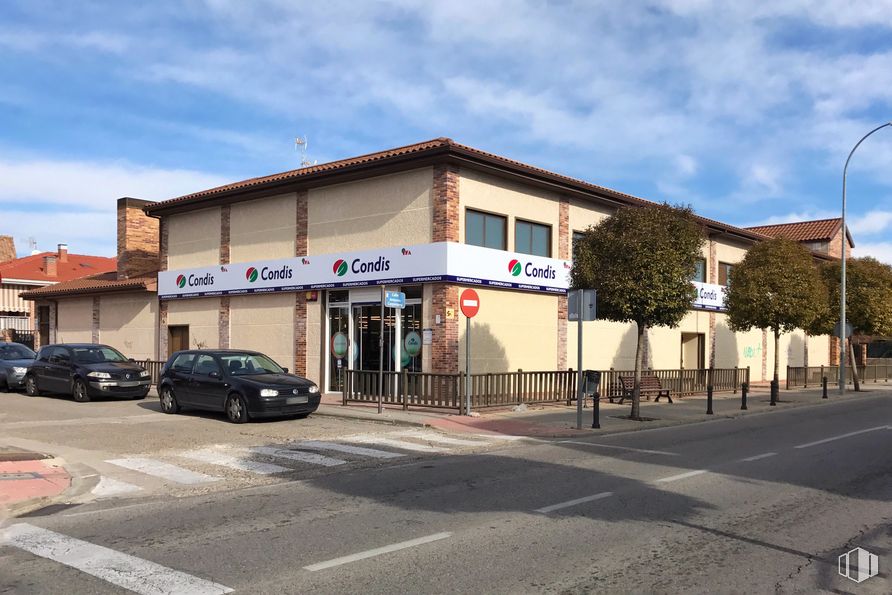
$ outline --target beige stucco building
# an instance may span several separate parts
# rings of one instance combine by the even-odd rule
[[[189,347],[257,349],[329,390],[339,389],[339,369],[378,369],[381,352],[377,342],[383,331],[385,369],[406,368],[414,371],[449,372],[463,371],[467,339],[459,292],[470,285],[479,294],[480,310],[471,323],[472,371],[556,370],[576,366],[576,322],[567,322],[567,275],[572,259],[573,236],[622,207],[649,204],[638,198],[516,162],[443,139],[428,142],[229,185],[162,202],[141,204],[145,214],[158,222],[158,280],[139,277],[140,286],[88,297],[55,295],[58,340],[102,340],[135,357],[165,358],[174,350]],[[654,369],[751,367],[752,381],[766,380],[775,354],[766,332],[732,333],[716,299],[694,305],[678,329],[654,328],[647,333],[646,364]],[[707,236],[698,283],[720,295],[730,269],[763,234],[704,219]],[[584,325],[584,367],[596,369],[630,369],[634,361],[636,332],[632,325],[598,321]],[[801,331],[781,337],[780,367],[828,364],[829,337],[808,337]],[[383,325],[380,314],[380,287],[405,293],[406,305],[398,318],[388,309]],[[122,274],[117,282],[132,280],[134,275]]]

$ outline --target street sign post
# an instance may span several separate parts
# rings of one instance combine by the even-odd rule
[[[384,301],[386,307],[393,308],[401,309],[405,308],[405,293],[401,292],[389,291],[385,291],[385,296]]]
[[[470,320],[478,313],[480,306],[480,302],[479,297],[476,291],[472,289],[466,289],[461,293],[459,302],[461,311],[466,316],[466,378],[465,382],[466,400],[466,414],[470,415],[471,411],[471,384],[470,375],[471,371],[470,366],[471,341],[470,336]]]
[[[386,322],[385,308],[390,308],[401,309],[405,308],[405,293],[393,291],[386,291],[385,285],[381,285],[381,310],[379,334],[379,375],[378,414],[383,413],[383,390],[384,386],[383,375],[384,359],[385,361],[384,350],[385,321]],[[398,339],[394,346],[395,368],[401,363],[400,342]],[[395,316],[395,328],[398,337],[400,330],[400,315]]]
[[[584,402],[583,381],[583,327],[582,322],[596,320],[596,310],[597,294],[595,289],[578,289],[575,291],[571,291],[568,296],[568,321],[577,321],[577,353],[578,357],[577,400],[577,429],[582,429],[583,406]],[[593,428],[599,428],[599,399],[593,398],[594,417]]]

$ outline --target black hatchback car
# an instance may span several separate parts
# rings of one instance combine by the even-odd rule
[[[151,381],[150,373],[143,367],[127,358],[114,348],[98,344],[57,344],[41,347],[34,361],[25,376],[25,388],[28,395],[36,396],[43,392],[73,395],[75,401],[86,402],[96,397],[117,397],[141,399],[147,395]]]
[[[251,351],[225,350],[190,350],[175,352],[164,365],[161,371],[158,391],[163,412],[173,414],[186,407],[225,412],[229,420],[235,423],[243,423],[252,418],[279,416],[307,416],[318,408],[320,401],[319,389],[312,381],[289,373],[264,354]]]

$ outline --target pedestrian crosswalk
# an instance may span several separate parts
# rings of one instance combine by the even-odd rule
[[[149,486],[180,487],[196,487],[223,482],[228,479],[273,478],[278,476],[293,478],[292,474],[314,470],[390,460],[409,456],[450,454],[461,450],[487,447],[514,438],[510,436],[485,435],[457,438],[426,429],[410,429],[372,434],[355,434],[327,440],[304,440],[285,443],[250,446],[220,445],[208,446],[188,451],[164,453],[155,457],[141,456],[106,459],[100,471],[100,479],[91,492],[97,498],[136,496],[151,490]]]

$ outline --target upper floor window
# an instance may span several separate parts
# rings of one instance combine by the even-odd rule
[[[547,257],[551,257],[551,227],[546,225],[520,220],[516,220],[515,229],[515,252]]]
[[[728,263],[719,262],[718,268],[719,270],[719,284],[721,285],[728,286],[730,280],[731,272],[733,269],[733,265]]]
[[[506,217],[467,209],[465,227],[467,244],[503,250],[507,250],[506,239]]]
[[[704,283],[706,282],[706,260],[702,258],[699,258],[696,263],[695,273],[692,281]]]

